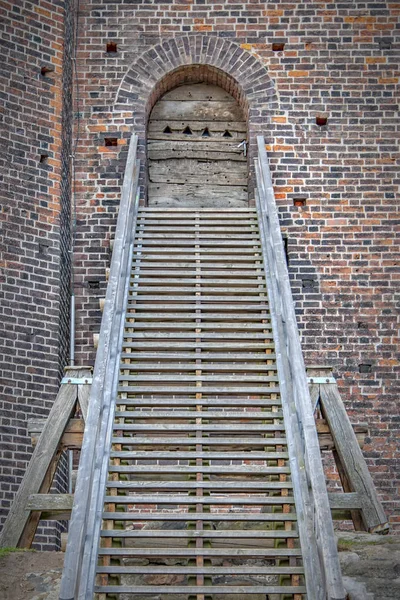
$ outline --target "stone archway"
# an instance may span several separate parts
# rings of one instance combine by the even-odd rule
[[[117,119],[119,112],[123,114],[125,122],[131,123],[139,138],[139,157],[142,163],[141,184],[144,198],[147,194],[146,126],[152,109],[161,96],[180,85],[203,82],[219,86],[233,96],[242,108],[247,122],[248,138],[249,196],[251,201],[254,178],[253,160],[256,153],[256,135],[267,131],[271,118],[277,108],[277,98],[273,82],[269,76],[266,67],[252,54],[233,42],[220,37],[190,34],[165,40],[142,54],[130,67],[121,83],[116,98],[114,108]]]

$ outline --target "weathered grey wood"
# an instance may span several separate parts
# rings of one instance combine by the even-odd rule
[[[196,295],[196,290],[193,290],[192,295],[164,295],[161,299],[159,295],[147,294],[130,295],[128,307],[131,308],[135,308],[144,302],[153,304],[153,307],[159,307],[168,308],[167,303],[174,303],[182,301],[183,303],[201,301],[209,303],[212,302],[226,301],[228,305],[234,303],[238,303],[238,309],[241,309],[240,304],[243,303],[251,302],[259,304],[262,299],[262,296],[257,294],[241,296],[237,296],[227,295],[223,297],[215,295],[207,295],[208,290],[204,290]]]
[[[228,313],[228,317],[232,314],[236,313],[238,319],[242,318],[251,312],[256,313],[262,310],[262,314],[260,318],[257,314],[248,315],[250,319],[258,318],[270,320],[268,303],[264,302],[253,303],[248,305],[241,303],[240,300],[235,300],[235,304],[227,302],[218,304],[212,303],[203,304],[199,310],[200,318],[207,318],[214,314],[207,311],[219,311],[222,316]],[[128,301],[128,315],[135,311],[146,311],[150,312],[159,311],[178,311],[185,312],[192,314],[196,307],[195,303],[196,297],[191,297],[191,303],[186,302],[178,303],[169,303],[160,307],[159,303],[143,302],[139,299],[134,301]]]
[[[153,557],[169,555],[172,556],[179,556],[190,557],[198,555],[203,556],[209,556],[238,557],[242,556],[249,557],[285,557],[294,556],[301,557],[301,548],[265,548],[244,549],[202,548],[202,549],[183,547],[184,548],[159,548],[109,548],[103,547],[99,549],[99,556],[126,556]],[[163,586],[163,590],[167,589]]]
[[[228,362],[226,363],[214,363],[206,364],[202,356],[201,371],[225,371],[229,372],[244,371],[255,371],[259,373],[266,371],[276,371],[276,365],[266,365],[256,363],[252,364],[246,362],[242,364]],[[126,370],[137,372],[150,371],[160,372],[161,371],[178,371],[180,372],[196,370],[196,363],[191,364],[191,363],[183,365],[179,363],[161,363],[155,364],[151,362],[146,363],[142,362],[132,362],[128,365],[121,363],[121,369],[122,367]],[[159,359],[163,357],[157,356],[156,359]],[[194,360],[194,356],[190,358]]]
[[[165,183],[161,184],[150,181],[148,188],[149,202],[151,206],[156,206],[160,205],[172,207],[213,207],[218,206],[239,207],[244,206],[247,202],[247,187],[229,185],[221,186],[191,183],[186,184],[183,191],[182,186],[172,183]]]
[[[143,529],[134,531],[130,530],[123,531],[119,529],[102,530],[100,535],[104,538],[110,537],[123,539],[132,538],[140,539],[141,538],[187,538],[196,538],[201,537],[211,539],[223,538],[224,539],[234,538],[273,539],[282,539],[297,538],[299,534],[294,530],[290,531],[280,530],[265,531],[251,530],[238,531],[232,530],[215,531],[209,530],[202,531],[194,530],[185,531],[179,530],[147,530]]]
[[[181,451],[177,452],[159,451],[149,451],[111,451],[111,458],[135,459],[158,460],[172,460],[187,459],[222,460],[281,460],[285,460],[289,458],[287,452],[252,452],[250,456],[248,452],[202,451]]]
[[[31,494],[28,499],[27,506],[30,511],[46,511],[54,513],[71,511],[73,504],[73,494]]]
[[[126,321],[126,327],[145,332],[150,334],[154,331],[165,331],[178,330],[181,332],[187,330],[188,332],[195,330],[219,332],[223,333],[227,330],[233,335],[237,332],[249,332],[251,333],[261,331],[269,332],[270,328],[268,324],[252,323],[237,323],[233,324],[232,322],[220,323],[156,323],[142,322],[139,315],[134,322]],[[199,320],[199,315],[197,315],[197,319]],[[197,337],[202,337],[201,335]]]
[[[232,446],[232,450],[237,446],[249,446],[253,448],[286,445],[287,441],[284,437],[258,438],[237,438],[228,432],[227,437],[198,437],[194,438],[186,437],[156,437],[128,436],[130,437],[114,436],[112,440],[114,444],[120,444],[126,447],[131,445],[135,446],[143,445],[155,447],[160,446],[194,446],[196,442],[207,447],[216,446]],[[283,459],[287,457],[287,453],[273,453],[267,452],[264,456],[264,458],[272,459],[276,458]],[[272,427],[269,431],[275,431]],[[247,457],[252,459],[252,455]]]
[[[202,418],[207,420],[212,419],[240,419],[261,420],[282,418],[282,411],[271,412],[241,411],[202,411],[198,410],[186,411],[163,411],[159,410],[153,411],[144,411],[140,410],[132,411],[117,411],[115,413],[115,418],[125,418],[137,420],[140,419],[185,419]],[[115,423],[115,429],[119,429],[119,424]]]
[[[175,566],[164,566],[153,565],[149,566],[128,566],[124,567],[114,566],[110,567],[106,566],[98,566],[97,573],[132,574],[183,574],[187,575],[200,573],[212,575],[232,575],[232,567],[223,567],[205,566],[201,567]],[[287,574],[303,574],[305,570],[301,567],[271,566],[267,567],[258,566],[254,567],[249,566],[235,565],[235,574],[273,575],[278,574],[282,575]]]
[[[105,465],[109,480],[99,479],[99,490],[91,509],[95,523],[104,520],[99,556],[106,561],[102,582],[107,589],[107,575],[113,574],[112,558],[174,556],[194,557],[196,566],[203,566],[203,556],[238,557],[291,557],[291,561],[308,557],[297,548],[273,548],[275,539],[295,539],[298,535],[296,522],[302,509],[291,496],[291,471],[283,428],[279,385],[275,377],[276,355],[270,342],[265,287],[251,287],[250,297],[244,292],[232,300],[231,286],[241,287],[246,274],[232,274],[225,270],[227,282],[222,285],[214,272],[197,279],[197,263],[191,274],[166,272],[172,267],[163,260],[167,254],[187,264],[186,252],[199,261],[199,247],[183,245],[176,254],[177,245],[190,230],[185,225],[175,230],[181,237],[175,237],[169,213],[171,236],[154,236],[167,231],[160,224],[148,230],[143,223],[138,240],[147,242],[148,236],[157,243],[147,249],[139,246],[133,266],[139,293],[130,298],[126,326],[128,339],[114,367],[121,370],[116,412],[104,417],[108,430],[97,446],[98,463]],[[225,250],[223,260],[246,261],[252,265],[260,264],[261,248],[240,245],[241,237],[249,229],[245,227],[229,240],[234,253],[228,254],[218,238],[210,253],[200,252],[215,265]],[[120,530],[121,523],[156,522],[161,520],[190,523],[188,529],[166,529]],[[85,572],[93,582],[97,569],[97,545],[92,537],[89,562]],[[201,284],[207,291],[198,297],[195,287],[189,300],[183,299],[189,278],[195,286]],[[150,503],[160,513],[132,511],[133,505]],[[129,548],[107,548],[113,537],[128,541]],[[171,287],[176,298],[171,303],[167,294],[157,295],[156,288]],[[233,522],[241,519],[252,524],[253,530],[238,528]],[[146,263],[157,265],[158,273],[143,273],[142,267]],[[76,598],[92,597],[93,592],[88,583]],[[200,593],[203,573],[196,573],[196,593]],[[202,314],[211,315],[213,310],[218,315],[207,319],[203,328]],[[214,333],[209,342],[198,342],[200,337]],[[233,523],[226,530],[218,526],[218,521]],[[213,548],[202,547],[208,538],[212,538]],[[203,520],[216,524],[209,530],[203,526]],[[209,293],[207,285],[218,288],[219,294]],[[196,540],[196,548],[186,548],[190,539]],[[206,509],[232,512],[213,515]],[[187,320],[196,319],[198,333]],[[217,229],[207,229],[208,236],[218,234]],[[189,340],[183,332],[188,330],[195,336]],[[172,588],[168,585],[161,591],[168,594]],[[272,527],[259,527],[258,520]],[[286,588],[276,585],[281,595]],[[115,594],[124,589],[116,585]],[[203,212],[207,218],[216,213]],[[154,300],[142,300],[152,294]],[[234,419],[233,427],[225,426]],[[241,412],[240,407],[253,409]],[[250,318],[245,320],[248,307]]]
[[[144,238],[138,241],[141,247],[141,251],[148,251],[152,246],[157,246],[159,251],[160,243],[168,251],[170,251],[170,247],[175,248],[181,246],[200,246],[205,249],[208,248],[209,250],[220,251],[220,249],[234,247],[238,251],[242,246],[252,250],[253,254],[261,249],[260,243],[252,235],[249,240],[245,238],[240,240],[226,236],[222,239],[219,235],[212,239],[213,236],[200,236],[202,235],[186,237],[182,235],[179,239],[175,239],[170,243],[166,237],[161,235],[159,239],[155,239],[159,236],[152,236],[148,239]]]
[[[251,548],[247,549],[239,548],[187,548],[189,547],[175,548],[99,548],[99,556],[132,556],[147,557],[170,556],[183,556],[187,558],[194,556],[206,556],[243,557],[279,557],[296,556],[301,557],[301,548]],[[163,592],[167,588],[163,585]]]
[[[148,333],[136,332],[125,332],[124,339],[130,339],[143,340],[147,339],[151,340],[160,339],[166,340],[177,339],[185,339],[189,340],[198,339],[217,339],[226,340],[231,339],[236,341],[243,340],[254,340],[272,339],[272,334],[269,330],[262,333],[256,333],[252,332],[248,333],[232,332],[227,332],[223,331],[218,333],[202,332],[204,331],[194,332],[189,331],[187,332],[154,332],[152,331]],[[166,374],[163,379],[168,380],[168,376]],[[187,379],[188,381],[193,379]],[[142,377],[147,377],[143,375]]]
[[[216,395],[223,394],[238,395],[243,394],[247,396],[256,395],[261,395],[265,396],[276,393],[273,389],[266,386],[257,387],[248,385],[243,387],[233,386],[229,387],[225,386],[197,386],[173,385],[167,386],[159,385],[155,390],[155,386],[141,386],[119,386],[118,391],[122,393],[131,394],[153,394],[157,392],[161,394],[197,394]]]
[[[209,154],[208,158],[204,159],[200,157],[188,158],[184,157],[167,159],[165,158],[151,161],[149,165],[149,176],[152,183],[197,184],[211,184],[221,186],[246,186],[247,182],[247,164],[236,160],[234,162],[235,169],[232,170],[232,161],[220,156],[216,157]]]
[[[78,397],[78,390],[75,384],[62,384],[52,407],[30,461],[0,536],[0,547],[17,547],[30,518],[30,510],[28,506],[28,499],[33,494],[37,494],[42,491],[46,492],[50,487],[51,481],[46,482],[46,489],[42,489],[46,474],[56,454],[62,435],[75,408]],[[69,377],[80,377],[82,370],[69,370]]]
[[[115,428],[122,431],[169,431],[173,432],[178,431],[184,431],[186,432],[197,431],[224,432],[229,433],[243,432],[284,431],[284,424],[267,424],[257,425],[245,423],[241,424],[229,423],[225,425],[221,424],[200,424],[196,425],[169,423],[156,423],[140,424],[136,423],[131,425],[119,425]],[[134,443],[134,439],[130,435],[126,443]]]
[[[138,197],[137,190],[139,171],[139,165],[136,159],[137,136],[132,135],[130,142],[125,173],[108,285],[100,335],[99,349],[97,353],[90,398],[90,408],[86,422],[86,427],[76,485],[75,501],[72,514],[63,574],[60,591],[60,599],[69,600],[81,594],[91,596],[95,576],[91,577],[92,559],[98,544],[97,530],[100,525],[96,501],[100,495],[102,471],[108,462],[105,438],[108,424],[107,417],[112,418],[111,400],[114,384],[114,372],[118,369],[120,337],[120,323],[123,318],[125,300],[127,293],[128,270],[132,259],[133,239],[138,207]],[[99,464],[97,458],[99,451],[104,453],[103,463]],[[95,500],[94,505],[90,505],[91,498]]]
[[[288,447],[291,458],[294,492],[300,512],[298,522],[303,551],[306,555],[304,561],[307,572],[306,577],[308,592],[311,597],[327,596],[329,599],[344,600],[346,594],[343,586],[321,460],[318,437],[316,432],[297,326],[289,278],[272,184],[265,147],[264,137],[258,136],[259,157],[256,166],[258,184],[257,205],[260,223],[267,280],[271,299],[271,321],[273,325],[277,345],[278,369],[281,379],[281,394],[287,400],[283,403],[288,436]],[[304,478],[306,468],[311,487]]]
[[[264,482],[248,480],[244,482],[236,481],[229,482],[227,481],[214,481],[210,482],[206,481],[197,482],[187,481],[164,481],[159,480],[155,481],[111,481],[107,482],[107,488],[119,489],[148,492],[149,489],[161,491],[172,490],[183,490],[202,489],[225,492],[228,490],[249,492],[254,490],[263,491],[282,489],[292,489],[292,482],[266,481],[262,481]],[[257,537],[256,531],[252,533]]]
[[[60,441],[61,449],[77,449],[81,447],[82,439],[84,428],[84,423],[83,419],[70,419],[67,424]],[[40,435],[45,427],[46,419],[37,419],[28,421],[28,433],[31,435],[32,443],[35,447]]]
[[[202,497],[190,496],[184,493],[175,495],[144,495],[134,494],[127,496],[105,496],[104,503],[111,503],[119,505],[130,504],[171,504],[186,505],[193,504],[216,505],[236,505],[234,504],[243,505],[270,506],[287,504],[288,505],[294,504],[294,498],[290,496],[267,496],[260,494],[253,494],[251,497],[243,495],[233,496],[232,494],[228,497],[222,495],[208,496]]]
[[[154,219],[142,217],[138,221],[140,229],[147,228],[148,230],[159,229],[159,228],[164,230],[170,228],[172,224],[178,230],[184,229],[193,231],[193,227],[200,229],[220,231],[221,230],[233,231],[254,230],[258,231],[258,224],[255,218],[250,218],[245,221],[243,220],[215,221],[208,219],[198,221],[198,219],[185,219],[183,216],[182,219]],[[229,265],[224,265],[221,268],[229,269]],[[179,266],[174,264],[174,267]]]
[[[338,510],[345,509],[349,510],[354,509],[361,509],[363,505],[362,498],[357,492],[349,493],[337,492],[333,492],[328,494],[329,502],[332,510]]]
[[[242,594],[280,594],[301,594],[307,592],[304,586],[279,586],[274,585],[266,586],[262,585],[258,586],[196,586],[167,586],[163,585],[159,586],[143,586],[139,585],[131,586],[113,586],[96,586],[94,592],[108,594],[116,593],[127,594],[176,594]]]
[[[296,521],[296,514],[292,512],[284,512],[264,513],[252,511],[243,513],[236,512],[232,513],[192,512],[185,512],[177,513],[170,511],[156,511],[158,512],[146,513],[146,521],[182,521],[183,517],[189,524],[200,519],[204,521],[221,522],[237,521],[252,522],[275,522],[279,523],[287,521]],[[143,521],[143,513],[139,512],[104,512],[102,517],[106,520],[115,521]]]
[[[121,539],[120,541],[127,544],[131,548],[146,548],[167,549],[172,545],[176,548],[187,548],[190,543],[190,539],[183,537],[177,537],[171,540],[165,537],[157,537],[156,532],[153,537],[137,538]],[[269,539],[246,538],[242,539],[233,537],[229,539],[217,538],[210,540],[213,548],[218,549],[228,548],[229,549],[247,549],[258,548],[262,549],[267,548],[272,548],[276,543],[273,538]],[[209,545],[204,537],[199,537],[192,539],[198,547]],[[102,541],[104,546],[109,545],[110,539],[104,538]],[[289,540],[280,540],[283,542],[289,542]],[[296,563],[301,561],[292,561]]]
[[[203,84],[195,89],[193,100],[190,86],[183,86],[174,91],[173,98],[165,96],[155,105],[150,116],[148,132],[149,180],[149,203],[170,206],[191,206],[194,202],[196,206],[230,206],[247,202],[247,161],[242,150],[238,145],[246,136],[246,126],[241,109],[235,100],[226,92],[220,92],[216,86]]]
[[[233,383],[260,382],[278,382],[278,376],[272,376],[253,374],[247,374],[239,373],[235,375],[227,375],[223,374],[219,375],[211,375],[207,374],[197,375],[168,374],[164,373],[158,376],[158,382],[166,382],[170,381],[182,383],[183,382],[201,382],[205,383],[210,382],[222,382],[228,384]],[[122,382],[154,381],[154,375],[148,374],[137,374],[133,375],[121,375],[119,381]]]
[[[160,100],[160,102],[177,100],[180,101],[191,101],[196,100],[207,101],[231,102],[233,98],[230,94],[220,87],[216,85],[211,85],[207,83],[197,83],[193,84],[187,84],[181,85],[165,93]]]
[[[88,412],[90,392],[90,384],[85,384],[83,385],[78,385],[78,400],[82,415],[84,421],[86,421]]]
[[[211,244],[217,248],[221,245],[228,245],[223,241],[231,243],[238,240],[252,240],[257,248],[259,237],[256,229],[248,229],[242,228],[241,231],[228,232],[212,231],[206,228],[194,228],[183,228],[177,229],[172,233],[166,228],[158,228],[159,232],[146,228],[141,228],[136,234],[138,244],[145,245],[147,240],[163,240],[163,247],[176,246],[176,240],[196,240],[196,245],[203,245],[203,240],[209,240],[214,242]]]
[[[150,124],[156,120],[165,122],[165,126],[174,121],[183,121],[190,124],[193,121],[200,121],[205,122],[210,125],[210,131],[212,136],[212,123],[216,121],[234,121],[243,122],[243,115],[241,109],[235,100],[229,101],[211,101],[205,102],[202,100],[184,101],[176,100],[167,100],[156,103],[152,111],[150,119]]]
[[[251,207],[239,208],[234,208],[224,207],[223,209],[215,208],[208,208],[196,207],[194,211],[188,209],[183,207],[179,207],[175,209],[148,207],[140,207],[139,212],[139,216],[149,216],[154,215],[154,218],[170,218],[172,213],[177,214],[180,219],[184,213],[192,218],[198,214],[203,218],[215,218],[224,219],[239,218],[240,216],[247,220],[249,215],[253,218],[257,213],[256,209]]]
[[[189,466],[167,465],[163,466],[157,465],[152,465],[150,471],[148,465],[142,466],[136,464],[133,470],[132,465],[110,465],[108,469],[110,473],[130,473],[132,477],[138,474],[156,477],[160,474],[170,473],[177,474],[188,474],[202,472],[200,473],[215,474],[244,475],[265,475],[290,474],[290,467],[272,467],[247,465],[242,467],[234,466],[224,467],[216,465],[206,466]]]
[[[353,491],[358,493],[362,500],[362,519],[367,530],[372,533],[386,533],[389,527],[384,511],[377,495],[375,487],[358,443],[336,384],[322,384],[320,388],[322,411],[329,425],[336,449],[350,485]]]
[[[243,154],[238,146],[238,141],[226,143],[222,137],[218,139],[214,138],[211,142],[199,140],[195,143],[184,140],[180,141],[177,148],[177,140],[172,141],[168,140],[159,140],[149,141],[148,146],[148,158],[153,161],[167,161],[164,163],[169,165],[171,160],[184,159],[188,159],[192,161],[229,161],[229,168],[234,164],[238,166],[242,165],[242,169],[246,172],[246,164],[243,160]],[[199,165],[206,164],[200,162]]]
[[[271,311],[271,318],[283,361],[278,360],[278,370],[283,380],[281,387],[287,387],[288,399],[291,406],[291,418],[285,418],[288,429],[288,437],[297,447],[295,451],[290,442],[288,447],[293,465],[292,479],[295,483],[294,492],[304,517],[299,519],[299,528],[301,535],[303,551],[309,553],[304,563],[309,571],[306,578],[310,596],[324,594],[330,599],[343,600],[346,596],[342,580],[321,459],[318,438],[316,431],[297,325],[292,295],[272,183],[265,146],[264,138],[259,136],[257,140],[259,153],[257,168],[259,191],[257,202],[263,234],[263,250],[268,256],[266,267],[266,275],[271,296],[271,304],[275,306]],[[306,469],[311,487],[303,479],[304,468]]]
[[[209,143],[226,143],[227,140],[236,142],[238,144],[246,138],[247,130],[246,122],[242,121],[214,121],[212,125],[213,137],[207,139]],[[170,121],[169,126],[173,133],[169,134],[164,133],[166,122],[162,120],[149,123],[148,133],[152,141],[166,141],[171,142],[176,141],[188,142],[188,136],[182,133],[187,125],[187,121]],[[191,121],[190,125],[193,135],[189,138],[194,145],[203,142],[204,138],[201,135],[204,130],[205,125],[204,121]],[[233,138],[224,138],[223,135],[227,129],[231,134]]]
[[[229,408],[233,406],[254,407],[276,407],[281,405],[281,400],[277,397],[276,399],[264,398],[227,398],[225,395],[224,398],[202,398],[202,406],[220,407],[221,406]],[[149,398],[139,398],[135,400],[124,398],[123,404],[127,406],[155,406],[159,407],[170,406],[194,406],[198,405],[198,401],[192,398],[188,398],[172,397],[168,396],[164,397],[153,395]],[[272,388],[271,393],[278,396],[279,388]],[[122,400],[120,400],[116,403],[121,404]]]
[[[269,343],[251,342],[233,340],[230,342],[205,342],[189,341],[185,342],[173,341],[163,341],[163,348],[166,349],[186,348],[215,349],[229,349],[236,352],[240,350],[263,350],[273,348],[273,344]],[[155,349],[160,347],[160,342],[150,341],[144,339],[133,342],[124,342],[124,349],[135,348],[137,349],[142,348],[149,350],[154,348]],[[151,340],[155,338],[150,338]]]

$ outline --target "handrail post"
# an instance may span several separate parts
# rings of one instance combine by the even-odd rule
[[[271,299],[271,318],[277,350],[277,361],[280,374],[284,381],[285,399],[292,408],[285,407],[286,413],[291,415],[284,420],[291,434],[297,438],[297,454],[292,455],[293,461],[297,466],[293,485],[302,485],[301,470],[305,467],[313,514],[309,508],[305,512],[310,525],[315,528],[314,537],[317,552],[314,553],[320,563],[320,585],[313,589],[314,582],[310,582],[310,565],[304,565],[309,574],[307,585],[310,600],[320,596],[320,590],[324,590],[323,597],[329,600],[344,600],[346,595],[343,585],[321,457],[310,397],[288,273],[273,188],[263,136],[258,136],[258,163],[256,167],[259,194],[258,207],[261,223],[264,259],[266,262],[266,276],[268,289]],[[304,487],[296,492],[301,504],[307,500],[307,491]],[[307,545],[311,542],[305,538],[306,525],[300,537],[303,549],[308,553]],[[299,447],[299,436],[302,442]]]

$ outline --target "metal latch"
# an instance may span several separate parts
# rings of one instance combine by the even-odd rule
[[[307,380],[309,384],[335,384],[337,380],[333,377],[325,377],[321,376],[319,377],[308,377]]]
[[[243,154],[245,158],[247,155],[247,142],[248,141],[244,140],[239,144],[238,144],[237,148],[242,148]]]
[[[93,380],[91,377],[79,378],[64,376],[62,380],[61,379],[61,384],[73,384],[77,385],[92,384],[92,380]]]

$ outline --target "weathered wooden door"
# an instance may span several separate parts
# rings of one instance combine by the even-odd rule
[[[165,94],[155,105],[150,116],[148,130],[148,162],[149,176],[148,199],[150,205],[160,205],[176,207],[238,207],[247,205],[247,161],[245,149],[247,127],[241,108],[232,96],[216,85],[201,84],[183,85]]]

